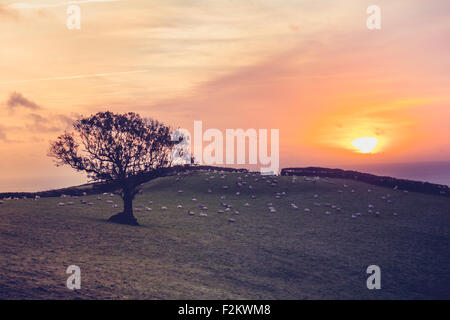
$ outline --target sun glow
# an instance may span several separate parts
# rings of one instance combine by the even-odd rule
[[[352,141],[351,144],[361,153],[371,153],[377,145],[378,143],[378,139],[373,137],[361,137]]]

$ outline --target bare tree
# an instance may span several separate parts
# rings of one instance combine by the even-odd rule
[[[110,112],[100,112],[92,116],[75,121],[73,126],[75,131],[64,133],[51,143],[49,155],[56,159],[57,166],[68,165],[79,171],[86,172],[90,181],[105,182],[120,188],[124,206],[123,212],[112,216],[109,220],[115,222],[134,225],[139,225],[133,214],[132,202],[138,191],[138,186],[144,182],[163,174],[165,169],[171,167],[171,151],[174,143],[171,139],[171,132],[170,128],[155,120],[144,118],[135,113],[117,114]]]

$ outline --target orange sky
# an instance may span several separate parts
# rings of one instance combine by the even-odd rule
[[[46,155],[49,141],[65,129],[72,118],[105,110],[120,112],[133,111],[156,118],[174,127],[192,128],[194,120],[202,120],[204,128],[280,128],[280,166],[309,165],[336,166],[355,163],[430,161],[450,160],[450,81],[449,76],[450,2],[443,0],[427,1],[415,0],[340,1],[330,0],[263,0],[257,1],[211,0],[128,0],[81,4],[82,22],[80,31],[66,29],[67,7],[63,0],[32,0],[10,1],[0,0],[0,108],[3,112],[0,121],[0,175],[6,180],[20,180],[25,189],[32,188],[23,180],[38,181],[39,186],[53,187],[84,182],[84,178],[68,169],[56,168]],[[373,154],[357,154],[351,144],[354,138],[375,136],[380,141]],[[380,5],[382,12],[382,30],[368,30],[366,8],[372,4]]]

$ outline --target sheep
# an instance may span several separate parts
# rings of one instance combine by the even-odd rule
[[[188,215],[192,215],[191,216],[195,215],[195,213],[193,211],[189,210],[188,211]]]
[[[145,207],[145,210],[150,212],[151,210],[152,212],[152,208],[148,207]]]
[[[88,194],[85,192],[83,192],[82,195],[85,196]]]
[[[230,218],[227,220],[231,223],[234,223],[236,220],[234,218]]]
[[[356,218],[356,215],[352,214],[351,218],[352,216],[352,219],[354,219]]]
[[[113,204],[112,207],[113,208],[118,208],[118,205],[117,204]],[[92,203],[92,205],[93,205],[93,204]]]
[[[5,202],[2,200],[0,200],[0,204],[3,204]]]
[[[396,212],[394,212],[393,215],[396,216],[399,214]]]
[[[199,213],[199,216],[202,217],[207,217],[208,216],[207,213]]]
[[[150,205],[154,204],[153,203],[152,200],[149,200],[148,203]]]
[[[380,217],[380,212],[378,211],[374,213],[377,215],[375,216]]]
[[[178,206],[177,204],[177,209],[182,209],[183,207],[180,203]]]
[[[111,204],[113,204],[113,200],[107,200],[106,203]]]
[[[167,207],[166,206],[162,206],[161,209],[162,211],[166,211],[167,209]]]
[[[39,195],[36,195],[35,198],[35,200],[37,200],[41,198]]]
[[[219,210],[218,209],[217,214],[222,214],[225,212],[223,210]]]
[[[74,205],[74,202],[70,201],[66,203],[68,204],[66,205]]]
[[[191,199],[193,202],[196,202],[197,200],[195,197]]]
[[[293,203],[291,203],[291,207],[296,210],[298,209],[298,206]]]
[[[89,206],[93,206],[95,204],[91,202],[88,202],[87,205]]]
[[[240,215],[239,214],[241,213],[237,210],[234,210],[234,214]]]
[[[57,204],[58,207],[62,207],[65,206],[65,203],[61,202]]]
[[[236,196],[239,196],[240,194],[240,192],[236,192]]]
[[[308,208],[304,208],[304,212],[306,213],[312,211]]]
[[[212,190],[210,189],[207,190],[208,193],[212,193]]]
[[[180,196],[183,192],[183,190],[178,190],[179,191],[177,191],[179,195],[180,193]]]
[[[326,211],[325,213],[326,215],[330,215],[332,213],[330,211]]]
[[[103,199],[99,196],[97,196],[97,200],[101,200]]]
[[[370,204],[368,206],[369,209],[373,209],[374,207],[374,205]]]
[[[244,205],[244,207],[249,207],[250,205],[247,201]]]

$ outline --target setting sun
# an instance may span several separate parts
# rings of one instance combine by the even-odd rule
[[[362,137],[354,140],[353,140],[351,144],[360,152],[363,153],[371,153],[377,145],[378,144],[378,140],[377,138],[369,137]]]

